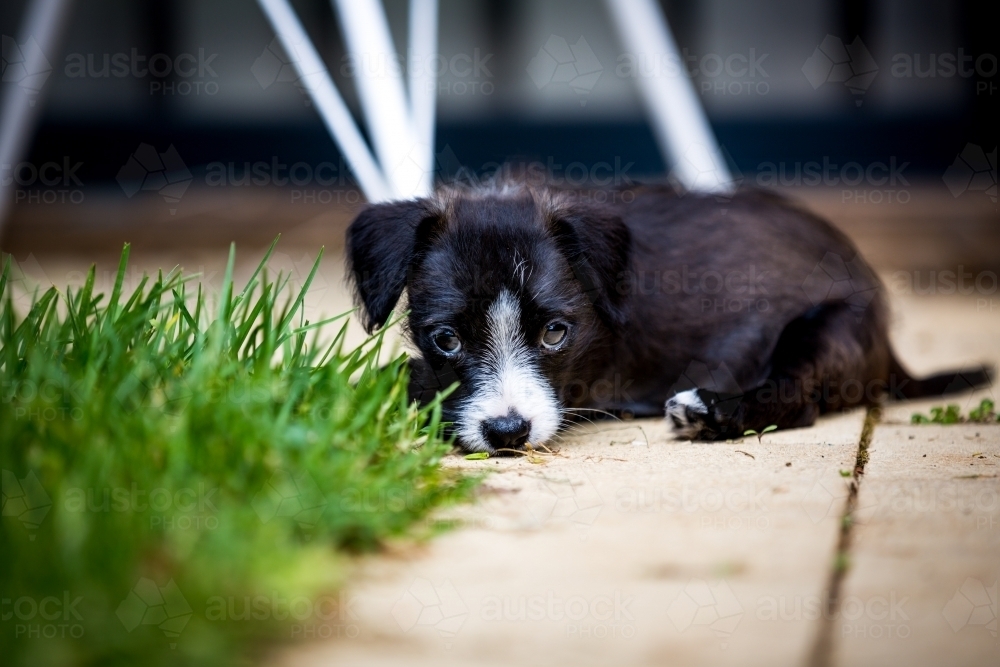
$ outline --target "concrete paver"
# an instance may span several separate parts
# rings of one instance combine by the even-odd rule
[[[422,552],[397,559],[376,558],[362,564],[359,580],[352,588],[358,637],[313,646],[288,656],[288,664],[665,664],[795,664],[802,661],[816,632],[819,606],[836,543],[848,482],[839,471],[853,468],[864,413],[858,412],[826,419],[814,429],[765,435],[762,444],[752,437],[736,443],[697,444],[674,442],[662,420],[599,424],[573,431],[542,464],[525,460],[451,461],[451,465],[492,470],[479,503],[458,511],[471,525],[432,541]]]
[[[834,623],[835,653],[839,665],[979,665],[1000,663],[1000,648],[996,634],[997,602],[996,586],[1000,564],[1000,424],[909,425],[912,413],[928,414],[931,407],[955,403],[965,415],[984,398],[996,399],[996,386],[950,397],[888,404],[872,440],[858,499],[858,509],[850,557],[851,566],[841,592],[845,604]],[[995,294],[893,295],[893,340],[900,357],[917,375],[984,363],[1000,366],[1000,302]]]
[[[840,615],[835,622],[838,665],[986,665],[1000,662],[1000,645],[997,640],[997,582],[1000,577],[1000,425],[965,424],[946,426],[883,426],[876,430],[859,496],[859,521],[855,528],[850,570],[845,581]]]

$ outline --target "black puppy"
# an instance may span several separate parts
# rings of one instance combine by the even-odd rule
[[[892,399],[947,393],[989,382],[986,369],[949,373],[921,380],[912,379],[894,358],[886,332],[886,307],[881,285],[847,238],[817,217],[773,195],[757,191],[740,192],[722,205],[712,196],[676,195],[670,188],[649,186],[607,193],[615,203],[598,204],[558,190],[508,183],[482,189],[444,189],[432,198],[368,206],[347,230],[348,270],[368,331],[383,325],[406,289],[409,312],[407,335],[423,356],[412,360],[411,396],[424,402],[457,381],[460,387],[445,402],[445,413],[462,448],[493,453],[546,442],[571,415],[590,410],[646,416],[665,413],[680,436],[696,439],[729,438],[774,424],[781,428],[810,426],[821,413]]]

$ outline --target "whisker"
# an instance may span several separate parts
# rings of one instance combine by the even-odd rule
[[[604,415],[616,421],[625,421],[618,416],[608,411],[594,408],[562,408],[562,411],[571,413],[590,412]]]
[[[560,426],[578,424],[576,423],[581,423],[575,420],[571,420],[565,416],[561,417]],[[584,416],[576,416],[581,421],[590,424],[596,424],[597,422]]]

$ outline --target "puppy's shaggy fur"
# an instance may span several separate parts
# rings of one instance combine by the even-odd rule
[[[612,193],[610,204],[580,199],[572,193],[508,183],[486,189],[442,189],[432,198],[374,205],[363,210],[347,231],[349,274],[369,332],[384,324],[405,291],[408,297],[408,336],[421,354],[412,361],[411,395],[424,402],[457,381],[460,386],[445,401],[445,414],[463,448],[494,453],[546,442],[570,416],[591,410],[645,416],[664,413],[680,436],[697,439],[729,438],[774,424],[781,428],[808,426],[822,413],[893,399],[945,393],[989,382],[985,368],[949,373],[921,380],[912,379],[895,359],[887,337],[885,300],[880,282],[845,236],[817,217],[770,193],[742,191],[723,203],[710,196],[677,195],[667,187],[645,186]]]

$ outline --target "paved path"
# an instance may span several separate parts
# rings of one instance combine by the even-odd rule
[[[491,471],[477,504],[455,512],[467,524],[419,548],[409,547],[363,561],[349,595],[354,599],[342,638],[301,647],[280,659],[296,665],[498,665],[502,664],[655,665],[986,665],[1000,662],[997,634],[997,583],[1000,569],[1000,425],[910,426],[908,416],[934,402],[889,406],[863,439],[866,414],[861,411],[824,419],[815,428],[774,433],[733,443],[695,444],[674,441],[660,420],[600,424],[576,430],[559,442],[557,455],[530,460],[450,461],[451,465]],[[919,298],[896,296],[894,338],[902,356],[920,371],[985,360],[1000,363],[1000,314],[977,306],[976,297]],[[992,391],[957,397],[965,412]],[[862,474],[854,472],[862,448],[868,452]]]
[[[663,665],[998,665],[997,586],[1000,567],[1000,426],[909,426],[909,415],[934,403],[890,406],[870,433],[863,475],[854,474],[866,415],[855,413],[828,418],[812,429],[775,433],[737,443],[693,444],[673,441],[661,420],[604,425],[573,431],[558,445],[558,455],[534,464],[525,460],[471,462],[455,456],[448,464],[492,471],[476,504],[455,512],[467,524],[421,547],[400,547],[362,561],[348,593],[347,619],[329,630],[340,638],[300,645],[274,657],[276,665],[489,665],[498,664]],[[1000,293],[989,279],[999,243],[995,206],[971,197],[955,197],[939,189],[915,189],[909,206],[845,205],[841,192],[798,192],[855,238],[890,290],[895,346],[912,371],[922,373],[988,361],[1000,367]],[[218,290],[227,253],[221,248],[167,248],[181,221],[166,217],[144,228],[149,239],[135,239],[134,220],[149,217],[124,210],[102,237],[93,227],[67,228],[64,220],[79,221],[78,206],[72,215],[53,209],[46,219],[12,227],[16,258],[41,282],[79,280],[95,253],[79,251],[84,240],[105,239],[99,282],[109,291],[122,237],[137,241],[129,285],[137,283],[139,265],[154,269],[180,262]],[[244,202],[237,211],[208,198],[185,229],[210,229],[226,240],[238,229],[242,240],[237,273],[244,279],[257,263],[249,238],[263,244],[273,236],[273,225],[247,235],[248,217],[271,221],[279,213],[295,224],[272,259],[272,269],[291,272],[294,284],[305,279],[320,241],[329,245],[328,258],[310,293],[311,315],[341,313],[351,305],[342,281],[343,212]],[[983,283],[970,295],[954,294],[941,270],[975,271]],[[982,396],[1000,397],[997,388],[955,398],[966,413]],[[105,221],[108,212],[101,206],[89,210],[95,222]],[[32,256],[61,238],[55,254]],[[348,343],[362,340],[361,327],[354,327]]]

